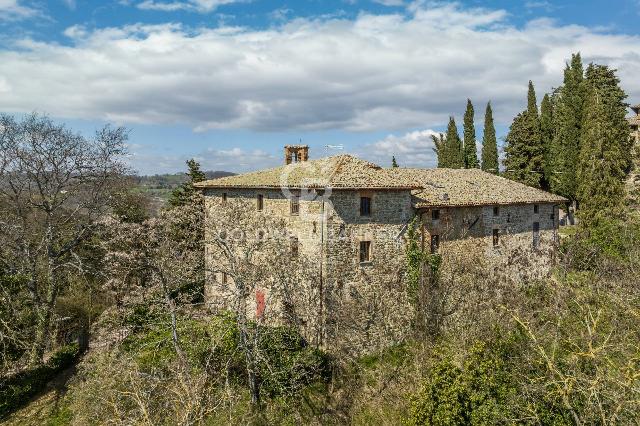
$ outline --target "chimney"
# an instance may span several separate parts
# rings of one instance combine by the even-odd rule
[[[308,161],[308,155],[309,149],[308,145],[287,145],[284,147],[285,151],[285,164],[289,164],[299,162]]]

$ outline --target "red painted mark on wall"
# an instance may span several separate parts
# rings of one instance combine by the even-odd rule
[[[258,318],[262,318],[265,308],[265,294],[263,290],[257,289],[256,290],[256,317]]]

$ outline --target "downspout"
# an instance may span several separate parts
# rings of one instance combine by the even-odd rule
[[[419,214],[420,220],[421,240],[421,250],[424,254],[425,242],[425,229],[423,221],[424,209],[421,209]]]
[[[323,267],[325,259],[324,256],[324,222],[325,206],[324,193],[323,195],[321,209],[321,221],[320,225],[321,235],[320,258],[319,288],[319,319],[320,325],[318,341],[319,346],[322,347],[324,334],[323,302],[324,297],[323,292],[324,283],[323,282],[324,278],[323,273]]]

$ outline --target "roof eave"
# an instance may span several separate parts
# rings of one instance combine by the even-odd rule
[[[320,189],[343,190],[411,190],[422,189],[418,186],[314,186],[310,185],[300,186],[290,185],[292,186],[272,185],[274,186],[266,185],[216,185],[210,184],[204,185],[194,184],[194,187],[198,189],[279,189],[283,188],[294,189]]]
[[[481,203],[416,203],[413,207],[419,210],[424,209],[436,208],[457,207],[470,207],[493,206],[499,205],[500,206],[517,205],[540,204],[559,204],[568,202],[568,200],[563,198],[555,200],[542,200],[520,201],[516,201],[510,202],[506,201]]]

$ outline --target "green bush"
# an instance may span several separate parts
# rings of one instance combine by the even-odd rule
[[[580,227],[574,236],[567,239],[562,246],[562,250],[569,262],[570,266],[578,270],[604,270],[612,268],[618,269],[627,266],[634,259],[632,254],[636,254],[640,243],[640,224],[632,220],[625,221],[614,219],[608,220],[600,220],[591,227],[587,228]]]
[[[165,370],[177,356],[173,345],[172,334],[168,323],[161,322],[153,327],[149,325],[140,328],[144,330],[130,335],[122,342],[122,349],[133,356],[141,370],[149,372],[156,370]],[[181,348],[193,368],[201,368],[209,352],[209,334],[206,324],[198,321],[183,319],[178,322],[177,332],[180,340]]]
[[[79,355],[79,348],[77,344],[72,344],[63,347],[59,350],[50,358],[48,362],[35,368],[24,371],[5,379],[0,382],[0,418],[5,417],[28,402],[31,397],[43,390],[47,383],[59,373],[73,364],[77,359]]]
[[[266,394],[272,397],[283,396],[292,396],[305,387],[316,381],[328,381],[331,374],[330,360],[326,354],[319,350],[309,347],[304,339],[295,330],[285,327],[278,327],[268,328],[264,327],[261,331],[259,343],[260,360],[259,367],[262,388]]]
[[[289,396],[294,394],[315,381],[328,380],[331,374],[329,358],[322,351],[309,347],[301,335],[291,328],[259,326],[252,322],[249,326],[252,334],[258,332],[257,353],[259,377],[263,391],[270,397]],[[178,322],[178,334],[182,351],[184,352],[191,368],[208,371],[211,375],[218,376],[223,373],[236,384],[245,384],[247,375],[244,355],[240,345],[240,335],[235,318],[230,312],[212,316],[209,322],[180,318]],[[134,358],[141,370],[149,372],[166,369],[177,357],[173,344],[170,326],[165,322],[153,327],[139,328],[143,331],[129,335],[123,342],[122,349]],[[141,309],[134,318],[146,317]]]
[[[480,342],[475,344],[461,367],[457,366],[443,354],[431,369],[420,392],[412,398],[409,419],[409,424],[416,425],[476,425],[497,424],[508,420],[512,409],[511,401],[516,395],[518,391],[517,381],[511,373],[513,369],[511,359],[517,351],[517,334],[507,338],[498,338],[488,343]]]

